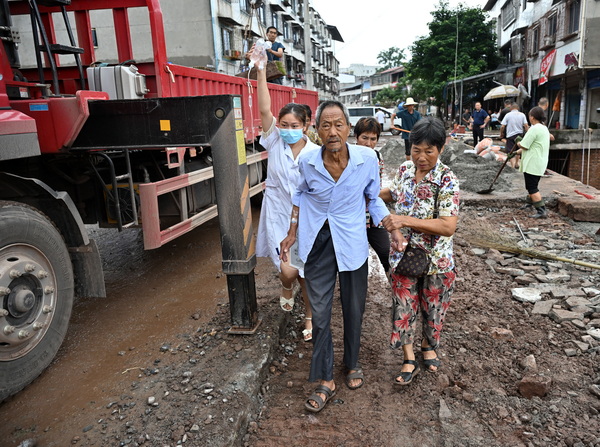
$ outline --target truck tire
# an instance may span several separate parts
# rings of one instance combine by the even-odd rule
[[[51,221],[35,209],[19,203],[0,201],[0,401],[18,392],[34,380],[52,361],[64,339],[72,310],[74,291],[73,270],[68,250],[61,235]]]
[[[391,134],[394,136],[400,135],[401,131],[396,129],[391,128],[393,129],[390,129]]]

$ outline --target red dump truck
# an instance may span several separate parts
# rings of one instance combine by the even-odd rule
[[[0,0],[0,221],[0,401],[24,388],[47,367],[60,347],[67,330],[74,297],[102,297],[106,295],[99,251],[85,229],[88,223],[117,229],[142,228],[146,250],[158,247],[216,217],[220,191],[216,158],[227,159],[220,151],[233,148],[236,161],[231,173],[243,172],[242,195],[251,196],[262,191],[265,156],[253,142],[258,137],[260,122],[257,101],[250,102],[251,90],[246,79],[169,63],[159,0]],[[94,18],[98,10],[108,10],[119,65],[94,64]],[[137,43],[130,31],[129,8],[148,10],[148,33],[142,33],[153,50],[154,60],[134,62]],[[317,107],[317,92],[272,85],[271,90],[274,115],[286,103],[295,101]],[[249,225],[241,227],[247,245]],[[227,209],[220,203],[220,216]],[[27,33],[20,27],[27,22]],[[227,120],[229,128],[220,125]],[[21,60],[35,61],[28,65]]]

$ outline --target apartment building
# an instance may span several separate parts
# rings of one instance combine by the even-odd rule
[[[263,31],[270,26],[276,27],[280,34],[278,39],[285,47],[285,64],[287,75],[284,79],[284,84],[306,89],[308,82],[307,76],[312,76],[312,85],[319,93],[321,99],[336,98],[339,93],[339,83],[337,79],[339,72],[339,63],[335,56],[334,41],[343,41],[337,28],[326,23],[312,6],[308,6],[308,17],[305,17],[305,3],[298,0],[274,0],[253,2],[249,0],[188,0],[190,6],[205,3],[207,8],[206,17],[213,19],[209,26],[198,28],[197,38],[205,42],[212,41],[212,46],[204,55],[211,63],[210,69],[229,74],[237,74],[244,61],[244,55],[256,39],[263,37]],[[311,73],[307,73],[307,46],[306,35],[310,35]],[[167,18],[171,2],[165,1],[161,3]],[[308,25],[309,33],[304,32]]]

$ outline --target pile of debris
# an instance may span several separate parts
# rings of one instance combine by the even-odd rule
[[[485,263],[493,272],[510,276],[512,280],[511,294],[513,299],[526,303],[533,303],[533,308],[525,310],[532,315],[546,316],[559,324],[568,323],[580,331],[580,340],[573,340],[572,346],[563,349],[567,356],[573,356],[584,353],[600,353],[600,268],[600,245],[587,236],[569,229],[568,233],[560,229],[542,229],[533,226],[524,231],[507,226],[493,229],[480,222],[473,222],[468,225],[473,233],[465,237],[481,248],[472,248],[473,253],[485,259]],[[518,243],[513,242],[521,238]]]
[[[459,180],[461,191],[477,192],[488,188],[502,165],[497,161],[488,159],[466,151],[472,151],[472,147],[456,140],[450,140],[446,145],[439,159],[452,170]],[[388,139],[380,151],[387,167],[396,167],[405,162],[404,147],[399,139]],[[494,190],[501,191],[509,191],[512,187],[514,176],[520,176],[519,172],[507,165],[494,184]]]

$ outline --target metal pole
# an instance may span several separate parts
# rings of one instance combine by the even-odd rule
[[[309,0],[304,0],[303,4],[304,26],[305,57],[306,85],[307,90],[314,90],[314,83],[312,69],[312,50],[310,18],[309,4]]]
[[[246,151],[243,126],[241,96],[228,96],[226,101],[215,103],[211,110],[206,110],[208,115],[221,122],[211,142],[216,195],[218,208],[221,237],[223,270],[227,276],[232,327],[229,332],[239,334],[253,334],[260,323],[258,316],[255,285],[254,268],[256,264],[255,243],[253,232],[249,186],[248,167],[246,163]],[[215,99],[224,98],[215,95]]]

